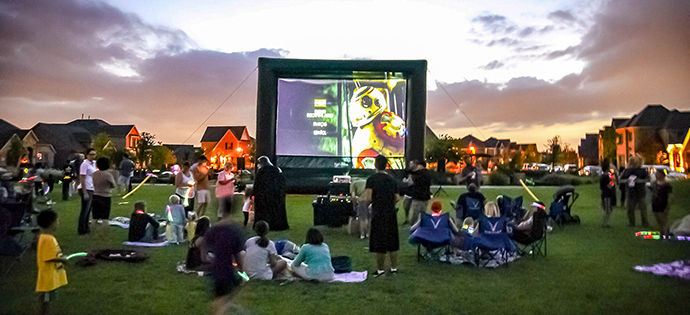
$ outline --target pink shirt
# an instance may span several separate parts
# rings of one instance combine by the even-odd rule
[[[216,198],[221,198],[234,195],[235,181],[235,175],[231,172],[229,173],[224,170],[219,173],[216,186]],[[224,185],[220,184],[220,181],[230,180],[230,182]]]

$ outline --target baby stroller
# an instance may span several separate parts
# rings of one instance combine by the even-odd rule
[[[578,199],[579,195],[573,186],[563,186],[557,190],[557,191],[554,195],[554,201],[551,203],[550,208],[549,218],[554,221],[557,225],[561,226],[574,223],[580,224],[580,220],[579,216],[571,214],[571,210],[574,203]]]

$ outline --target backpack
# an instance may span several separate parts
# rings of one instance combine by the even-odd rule
[[[331,259],[334,270],[334,273],[338,274],[341,273],[348,273],[352,271],[352,265],[350,257],[346,256],[336,256]]]

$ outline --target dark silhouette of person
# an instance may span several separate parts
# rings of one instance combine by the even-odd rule
[[[253,187],[255,222],[266,221],[273,231],[277,231],[289,229],[286,212],[285,198],[286,190],[286,181],[281,170],[272,164],[269,158],[265,156],[262,156],[257,159],[257,172]]]

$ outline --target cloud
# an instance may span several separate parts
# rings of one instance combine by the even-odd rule
[[[504,67],[505,66],[504,63],[497,61],[499,60],[495,60],[485,65],[480,67],[481,69],[488,70],[492,70]]]
[[[520,42],[519,40],[513,39],[507,37],[503,37],[503,38],[491,40],[486,45],[487,47],[491,47],[495,45],[514,46],[519,44]]]
[[[63,122],[81,117],[82,113],[92,117],[101,117],[113,123],[134,123],[143,131],[158,133],[168,142],[181,142],[256,68],[258,57],[283,57],[287,51],[276,49],[262,49],[251,52],[225,53],[200,49],[183,31],[147,24],[135,15],[124,13],[113,7],[101,2],[50,0],[49,1],[15,2],[0,7],[0,73],[0,102],[5,119],[26,128],[38,122]],[[253,132],[255,119],[256,73],[250,78],[208,123],[248,125]],[[47,108],[56,115],[44,115]],[[197,142],[200,134],[189,141]]]
[[[525,27],[527,28],[523,28],[518,34],[519,37],[526,37],[531,35],[535,30],[535,28],[533,27]]]
[[[690,27],[690,2],[669,0],[659,1],[608,1],[594,17],[593,25],[582,38],[580,43],[562,50],[548,52],[542,56],[546,66],[555,59],[566,56],[585,62],[582,72],[569,74],[554,82],[541,80],[535,77],[512,78],[505,86],[474,80],[444,84],[445,88],[487,137],[492,134],[505,134],[505,130],[511,130],[512,134],[532,135],[532,142],[550,136],[547,132],[558,132],[559,125],[587,126],[591,129],[581,131],[581,136],[586,132],[595,132],[614,116],[629,116],[638,112],[648,104],[661,103],[671,109],[690,110],[690,59],[687,54],[690,41],[688,34]],[[437,133],[474,132],[472,127],[445,93],[437,91],[429,91],[428,121],[431,126]],[[578,143],[577,138],[563,139],[571,143]],[[465,134],[452,134],[459,137]]]
[[[571,24],[577,21],[577,20],[571,12],[567,10],[558,10],[548,14],[548,19],[558,22],[566,24]]]

